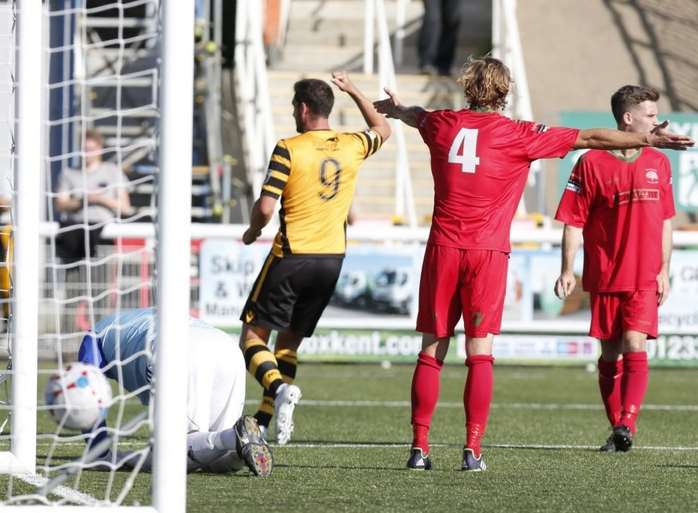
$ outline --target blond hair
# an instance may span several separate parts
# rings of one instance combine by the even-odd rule
[[[480,108],[500,110],[506,105],[506,97],[509,92],[512,82],[510,70],[498,59],[490,57],[469,59],[464,66],[462,73],[457,81],[463,88],[465,97],[469,104],[471,109]]]

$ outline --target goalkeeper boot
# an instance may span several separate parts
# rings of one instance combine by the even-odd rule
[[[432,465],[430,457],[426,454],[423,453],[422,449],[417,447],[413,447],[409,458],[407,462],[407,468],[414,470],[432,470]]]
[[[263,438],[255,417],[244,415],[235,423],[234,428],[236,435],[236,451],[238,455],[245,463],[254,475],[264,477],[271,475],[273,464],[273,459],[270,447],[266,443]]]
[[[623,425],[618,425],[613,428],[613,433],[612,435],[616,450],[622,452],[626,452],[630,450],[632,446],[633,440],[632,432],[627,426]]]
[[[487,469],[482,453],[479,458],[476,458],[473,450],[468,448],[464,448],[463,452],[463,456],[462,471],[483,471]]]
[[[275,398],[276,435],[278,444],[283,445],[287,444],[294,429],[293,415],[296,404],[299,402],[302,396],[300,388],[292,384],[283,384],[278,389]]]

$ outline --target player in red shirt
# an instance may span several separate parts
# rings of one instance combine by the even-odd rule
[[[510,71],[496,58],[471,60],[460,79],[470,108],[458,111],[444,110],[429,112],[419,107],[404,107],[388,89],[389,99],[373,102],[378,111],[418,129],[430,150],[435,192],[433,220],[422,269],[417,330],[423,333],[423,341],[412,381],[412,410],[413,442],[408,468],[430,469],[428,432],[439,392],[440,371],[456,324],[463,314],[465,327],[468,375],[464,389],[464,405],[466,417],[466,437],[463,455],[463,470],[485,470],[479,447],[488,419],[493,383],[492,337],[500,332],[510,245],[509,234],[514,213],[523,193],[530,163],[539,158],[561,157],[574,148],[632,148],[655,145],[683,148],[693,143],[690,139],[664,132],[643,134],[604,129],[579,130],[566,128],[551,128],[532,122],[511,120],[501,114],[511,85]]]
[[[612,430],[611,436],[601,448],[604,452],[627,451],[631,448],[638,415],[648,384],[647,338],[656,338],[658,329],[658,308],[667,298],[669,291],[669,267],[672,245],[671,218],[675,215],[670,164],[665,154],[651,148],[619,151],[590,150],[580,158],[573,170],[557,211],[556,219],[565,223],[562,245],[562,270],[554,288],[558,297],[564,298],[574,290],[576,282],[572,269],[575,256],[583,240],[584,252],[583,289],[590,292],[592,316],[589,335],[601,340],[601,355],[598,361],[600,392]],[[611,97],[612,110],[620,130],[647,135],[658,127],[657,108],[658,92],[650,87],[624,86]]]

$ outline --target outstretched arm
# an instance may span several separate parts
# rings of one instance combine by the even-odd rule
[[[388,95],[388,99],[374,101],[373,105],[378,112],[385,115],[389,118],[393,118],[398,119],[409,126],[416,128],[418,127],[418,116],[426,110],[418,106],[407,107],[401,104],[395,93],[386,87],[384,92]]]
[[[574,149],[603,149],[607,150],[640,148],[647,146],[678,150],[685,150],[694,145],[694,141],[689,137],[672,133],[666,130],[669,122],[666,121],[647,134],[628,132],[610,129],[600,128],[581,130],[574,145]]]
[[[344,71],[332,72],[332,82],[342,91],[346,92],[355,102],[368,126],[377,133],[379,134],[383,143],[391,136],[391,129],[389,124],[384,117],[377,112],[373,105],[353,83]]]
[[[573,272],[574,259],[582,243],[582,228],[575,227],[570,225],[565,225],[563,233],[562,244],[562,258],[561,273],[555,284],[555,293],[559,299],[563,299],[570,295],[575,288],[576,282]]]

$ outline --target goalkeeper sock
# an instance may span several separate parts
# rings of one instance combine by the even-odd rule
[[[219,433],[211,432],[194,432],[187,435],[187,447],[189,457],[195,462],[201,465],[205,465],[218,458],[228,451],[223,446],[219,436],[217,441],[216,438]],[[234,449],[234,441],[233,446]]]
[[[295,379],[297,367],[297,352],[290,349],[280,349],[275,351],[274,356],[276,360],[278,368],[284,383],[291,384]],[[263,393],[263,397],[259,407],[254,416],[260,426],[268,427],[274,414],[274,400],[275,396],[270,391],[265,389]]]
[[[627,426],[633,433],[636,432],[636,421],[647,389],[649,373],[648,368],[647,352],[628,352],[623,354],[623,373],[621,383],[622,411],[621,413],[620,424]]]
[[[265,390],[268,390],[274,397],[279,386],[283,384],[282,374],[279,371],[276,359],[263,340],[253,336],[249,336],[244,342],[244,348],[243,353],[247,369],[255,378]]]
[[[411,391],[411,398],[412,410],[411,421],[413,428],[413,447],[422,449],[425,454],[429,452],[428,433],[431,419],[439,397],[440,373],[443,366],[443,362],[421,351],[413,375]]]
[[[621,384],[623,373],[623,360],[619,359],[608,361],[604,360],[600,357],[598,361],[598,383],[601,396],[609,422],[612,427],[620,424],[621,410]]]
[[[481,439],[485,434],[493,392],[493,367],[494,357],[490,355],[474,355],[467,358],[465,364],[469,368],[464,391],[463,398],[466,422],[466,440],[465,447],[473,450],[475,456],[479,458]]]

